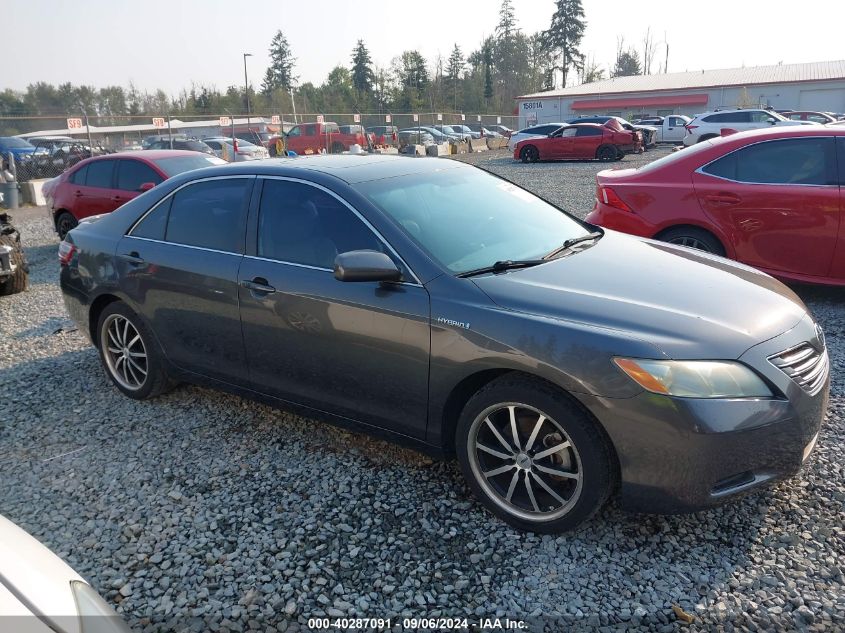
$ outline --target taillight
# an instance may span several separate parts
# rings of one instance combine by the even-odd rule
[[[684,126],[688,133],[692,133],[692,131],[698,127],[700,127],[696,125],[686,125]]]
[[[608,206],[628,212],[634,212],[618,195],[612,188],[604,186],[599,186],[598,188],[597,197],[599,201]]]
[[[61,266],[68,266],[70,263],[73,257],[78,251],[77,247],[73,244],[67,241],[61,241],[58,252],[58,258]]]

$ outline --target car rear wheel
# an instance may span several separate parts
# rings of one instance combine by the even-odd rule
[[[707,134],[700,136],[697,142],[698,143],[716,138],[720,137],[719,136],[715,134]]]
[[[657,239],[670,243],[700,250],[722,256],[725,256],[725,249],[717,238],[706,230],[695,227],[685,226],[670,229],[657,236]]]
[[[60,239],[63,240],[69,231],[78,226],[78,220],[69,212],[63,210],[56,218],[56,229]]]
[[[159,351],[149,331],[138,316],[122,302],[115,302],[108,305],[99,317],[98,328],[98,345],[102,363],[109,377],[121,392],[131,398],[140,400],[156,397],[172,386],[165,372]]]
[[[602,145],[597,149],[596,156],[597,159],[602,162],[608,162],[616,160],[619,154],[617,148],[612,145]]]
[[[472,397],[461,414],[456,434],[456,451],[463,473],[474,493],[491,513],[517,528],[542,533],[555,533],[573,529],[588,519],[606,502],[615,482],[615,470],[610,445],[592,419],[566,395],[547,383],[522,376],[505,375],[489,384]]]
[[[539,161],[539,153],[536,147],[532,146],[525,146],[520,152],[520,158],[523,163],[533,163]]]

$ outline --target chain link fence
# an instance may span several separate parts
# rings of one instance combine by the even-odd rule
[[[463,113],[420,112],[416,113],[305,113],[278,115],[265,113],[239,114],[228,113],[158,116],[86,116],[72,115],[25,117],[0,117],[0,164],[7,178],[11,177],[20,182],[55,177],[85,158],[114,152],[156,148],[196,149],[203,146],[189,143],[219,137],[236,138],[269,148],[274,145],[275,137],[299,125],[318,122],[335,123],[339,126],[362,126],[383,144],[398,146],[403,142],[396,131],[455,125],[466,126],[476,134],[483,130],[486,136],[508,135],[508,129],[515,129],[518,120],[517,116]],[[360,132],[360,128],[341,130]]]

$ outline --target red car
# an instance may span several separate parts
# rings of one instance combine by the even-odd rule
[[[619,129],[609,124],[583,123],[564,126],[546,137],[528,138],[517,143],[514,149],[514,158],[525,163],[546,160],[570,159],[610,161],[619,160],[626,154],[623,148],[636,144],[637,140],[636,134],[625,130],[617,125]]]
[[[364,148],[368,147],[367,138],[361,130],[361,125],[354,126],[360,130],[352,133],[344,133],[338,124],[333,122],[326,122],[322,123],[308,123],[295,126],[284,134],[286,149],[300,155],[307,154],[318,154],[324,151],[328,153],[338,153],[349,150],[350,146],[354,144],[360,145]],[[270,144],[273,148],[279,135],[270,138]]]
[[[54,226],[61,239],[85,217],[109,212],[174,175],[190,170],[225,163],[221,159],[200,152],[181,150],[145,150],[110,154],[81,161],[50,183],[45,194],[49,198]]]
[[[709,140],[664,157],[639,169],[605,170],[597,175],[596,204],[586,221],[608,228],[700,249],[735,259],[782,279],[808,283],[845,285],[845,224],[839,221],[845,210],[845,129],[834,127],[795,127],[748,131]]]

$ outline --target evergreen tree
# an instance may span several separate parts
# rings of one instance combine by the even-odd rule
[[[516,20],[514,10],[512,4],[512,0],[503,0],[499,11],[500,19],[496,29],[496,34],[500,37],[508,38],[512,36],[516,30]]]
[[[282,31],[278,30],[271,43],[269,51],[271,63],[266,72],[261,91],[268,95],[275,89],[279,88],[288,89],[294,84],[296,78],[293,74],[296,59],[293,55],[288,42]]]
[[[581,0],[556,0],[556,9],[549,29],[544,32],[544,36],[548,49],[556,56],[560,55],[560,65],[555,67],[562,72],[562,86],[566,87],[569,69],[573,67],[576,71],[581,69],[584,57],[579,48],[586,28],[585,16]]]
[[[362,40],[358,40],[357,44],[352,54],[352,65],[351,80],[354,88],[359,96],[359,100],[365,95],[370,93],[375,83],[375,77],[372,66],[372,60],[369,52]]]
[[[488,39],[485,43],[482,53],[484,64],[484,97],[489,107],[489,100],[494,96],[493,73],[493,57],[492,42]]]
[[[611,76],[616,77],[640,75],[642,70],[639,56],[636,50],[630,49],[618,53],[614,69]]]
[[[453,90],[454,100],[454,110],[458,111],[458,91],[462,72],[465,65],[464,55],[456,42],[448,61],[447,76]]]

